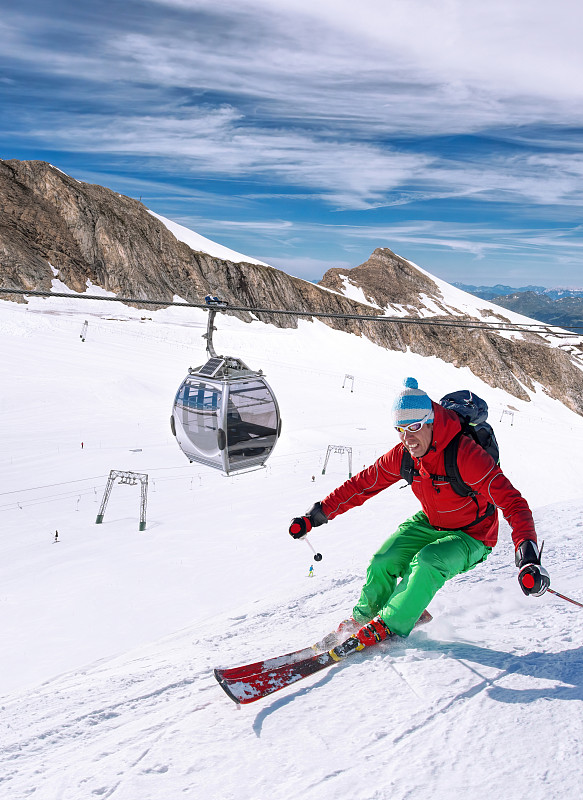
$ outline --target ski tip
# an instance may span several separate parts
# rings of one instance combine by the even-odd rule
[[[219,685],[230,699],[240,708],[240,702],[238,698],[231,692],[228,685],[223,680],[222,675],[220,669],[214,669],[214,676],[217,681]]]

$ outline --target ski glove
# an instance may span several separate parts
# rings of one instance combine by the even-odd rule
[[[328,519],[322,510],[321,503],[317,501],[307,513],[303,516],[292,519],[289,529],[289,534],[295,539],[302,539],[310,532],[313,527],[317,527],[328,522]]]
[[[531,540],[525,540],[519,546],[516,551],[515,558],[516,565],[519,569],[518,580],[520,587],[525,595],[540,596],[546,592],[550,585],[550,577],[546,569],[540,565],[540,554],[536,543]]]

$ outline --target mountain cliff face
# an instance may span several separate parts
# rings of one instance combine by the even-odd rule
[[[125,297],[158,298],[169,303],[175,294],[191,302],[201,302],[206,294],[219,295],[234,305],[329,313],[429,317],[440,319],[481,319],[474,306],[474,315],[448,300],[435,280],[386,248],[376,250],[367,262],[351,270],[329,270],[318,286],[266,265],[224,260],[193,250],[178,239],[139,202],[99,186],[82,183],[43,162],[0,161],[0,287],[50,291],[55,275],[73,291],[85,292],[89,283]],[[510,338],[492,332],[393,322],[384,324],[353,320],[323,319],[332,327],[365,336],[385,348],[438,357],[459,366],[467,366],[491,386],[498,386],[523,399],[529,399],[525,387],[533,391],[536,384],[574,410],[583,415],[583,373],[579,359],[583,352],[575,342],[570,353],[551,345],[541,336],[530,334]],[[260,319],[280,327],[296,327],[297,316],[263,312]],[[487,319],[505,320],[499,307],[487,312]],[[231,312],[244,319],[252,319],[246,312]],[[20,296],[0,295],[13,300]]]

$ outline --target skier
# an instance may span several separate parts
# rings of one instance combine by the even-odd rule
[[[288,531],[293,538],[301,539],[314,527],[324,524],[401,480],[400,467],[405,448],[409,451],[416,471],[412,488],[423,509],[400,525],[372,557],[361,594],[350,619],[343,621],[336,632],[336,643],[349,639],[357,649],[375,644],[390,635],[408,636],[436,593],[449,578],[472,569],[487,558],[498,539],[498,507],[511,527],[520,587],[526,595],[541,596],[550,585],[549,575],[541,565],[534,523],[528,504],[486,452],[468,436],[460,437],[457,462],[462,479],[475,491],[475,497],[459,497],[445,478],[444,449],[462,428],[459,417],[453,412],[432,401],[413,378],[407,378],[392,407],[392,421],[401,441],[372,465],[348,480],[311,508],[304,516],[294,518]]]

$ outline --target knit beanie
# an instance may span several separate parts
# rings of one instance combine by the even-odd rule
[[[418,383],[416,379],[409,377],[404,382],[405,387],[397,396],[393,404],[392,411],[393,427],[403,426],[422,421],[429,423],[433,422],[434,418],[432,407],[432,401],[426,393],[418,388]]]

